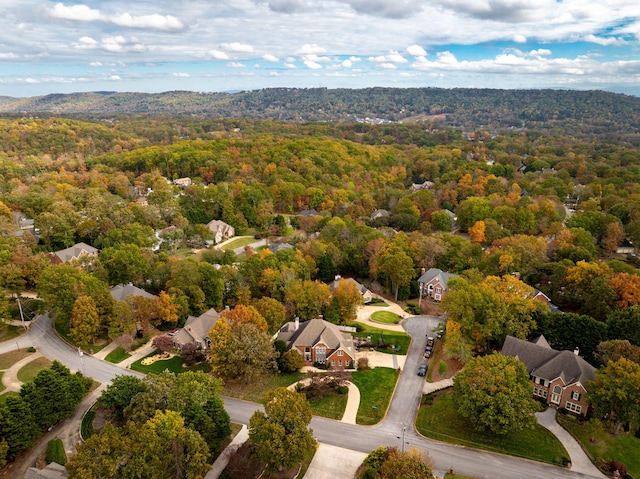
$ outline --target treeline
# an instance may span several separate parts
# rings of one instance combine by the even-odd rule
[[[640,121],[640,98],[601,91],[470,89],[406,88],[327,89],[323,88],[300,89],[290,88],[274,88],[235,93],[203,93],[175,91],[156,94],[104,92],[94,93],[55,94],[24,99],[20,98],[0,97],[0,111],[18,113],[49,113],[57,115],[184,114],[218,118],[258,118],[292,122],[329,121],[353,122],[360,118],[383,118],[390,121],[426,121],[473,131],[479,125],[495,131],[509,128],[584,135],[613,136],[621,138],[637,138]]]
[[[83,377],[81,373],[72,374],[70,370],[55,360],[50,368],[44,369],[37,373],[34,379],[22,385],[19,395],[9,395],[0,408],[0,467],[8,461],[12,461],[31,446],[35,440],[51,426],[68,417],[72,414],[92,384],[92,379]]]

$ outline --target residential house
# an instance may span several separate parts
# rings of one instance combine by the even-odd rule
[[[534,299],[547,303],[551,312],[563,312],[556,305],[551,302],[551,300],[546,294],[539,290],[534,288],[535,295],[534,293],[533,299]]]
[[[80,242],[68,248],[58,251],[49,253],[52,264],[59,264],[68,262],[86,256],[97,256],[98,250],[95,248],[82,242]]]
[[[385,217],[389,217],[391,213],[387,210],[383,209],[376,209],[371,213],[370,218],[371,220],[375,220],[379,218]]]
[[[295,321],[289,322],[282,326],[277,335],[277,339],[284,341],[287,345],[287,349],[297,350],[303,357],[307,366],[311,366],[317,363],[328,366],[332,369],[341,370],[352,368],[355,362],[355,349],[352,336],[348,333],[344,332],[336,325],[319,318],[314,319],[301,323],[296,317]]]
[[[311,210],[303,210],[298,213],[298,216],[319,216],[320,214],[317,210],[313,209],[309,209]]]
[[[635,252],[635,248],[633,244],[630,240],[626,239],[625,239],[617,246],[616,251],[617,254],[634,254]]]
[[[445,272],[437,268],[431,268],[423,273],[421,277],[418,280],[420,291],[420,297],[429,297],[436,301],[441,301],[448,291],[448,283],[451,278],[459,276],[456,274]]]
[[[353,283],[356,288],[362,296],[365,304],[371,302],[373,296],[371,292],[363,285],[352,278],[343,278],[339,275],[336,275],[334,281],[329,285],[332,293],[341,282]]]
[[[273,243],[268,245],[268,249],[274,254],[281,250],[290,250],[294,248],[292,244],[286,243]]]
[[[126,300],[131,296],[141,296],[146,298],[153,299],[158,297],[142,289],[132,285],[132,283],[129,283],[125,285],[117,285],[111,288],[110,293],[113,299],[117,301],[122,301]]]
[[[435,184],[433,182],[429,181],[424,181],[424,182],[420,184],[414,183],[410,186],[410,191],[414,191],[427,190],[431,189]]]
[[[173,181],[174,185],[182,187],[188,187],[192,185],[192,181],[190,177],[183,177],[185,178],[180,178]]]
[[[216,244],[235,236],[235,228],[224,222],[220,220],[212,220],[206,225],[213,234],[213,238]]]
[[[183,328],[179,329],[173,336],[174,345],[176,349],[182,349],[187,344],[192,344],[198,349],[202,349],[207,350],[211,348],[211,343],[208,336],[209,332],[213,327],[221,315],[214,309],[212,308],[201,315],[197,317],[193,316],[189,316]]]
[[[38,232],[34,224],[34,220],[28,217],[20,212],[12,212],[12,217],[14,222],[17,227],[15,230],[10,233],[13,236],[18,237],[22,237],[27,230],[37,241],[38,237]]]
[[[540,336],[533,343],[510,336],[506,337],[502,350],[502,354],[516,358],[524,363],[534,386],[534,396],[543,399],[552,407],[563,408],[576,414],[586,416],[588,408],[586,397],[586,381],[595,380],[595,368],[578,355],[578,350],[572,351],[558,351],[551,348],[544,336]]]
[[[42,469],[39,469],[35,467],[29,467],[26,472],[24,476],[25,479],[64,479],[68,477],[68,473],[65,467],[55,462],[52,462]]]

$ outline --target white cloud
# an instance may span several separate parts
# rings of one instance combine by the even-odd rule
[[[610,37],[597,37],[592,34],[585,36],[585,41],[594,43],[605,46],[613,45],[618,46],[623,45],[627,43],[624,39],[620,38]]]
[[[299,48],[296,52],[297,55],[309,55],[314,54],[325,53],[326,49],[317,45],[318,44],[306,44]]]
[[[207,53],[212,59],[219,60],[227,60],[229,59],[228,55],[224,52],[217,50],[211,50]]]
[[[368,60],[375,63],[406,63],[409,61],[396,51],[391,51],[388,55],[384,55],[372,57],[369,57]]]
[[[118,75],[113,75],[109,77],[109,80],[115,81],[119,81],[123,79]]]
[[[315,54],[308,54],[306,55],[302,55],[301,58],[306,61],[319,62],[326,63],[331,61],[331,59],[327,56],[319,56]]]
[[[100,67],[104,66],[102,62],[96,61],[98,62],[90,62],[89,65],[93,67]]]
[[[515,34],[512,38],[514,42],[519,43],[526,43],[527,41],[527,37],[523,35],[519,34]]]
[[[262,59],[268,62],[277,62],[279,61],[278,57],[275,56],[270,54],[266,54],[262,56]]]
[[[11,52],[7,53],[0,52],[0,59],[14,59],[18,58],[18,56]]]
[[[125,12],[112,15],[108,15],[98,10],[82,4],[67,6],[62,3],[58,3],[48,11],[50,15],[55,18],[84,22],[101,21],[123,27],[145,29],[152,29],[164,31],[179,31],[185,28],[184,24],[177,18],[171,15],[161,15],[157,14],[137,16]]]
[[[253,47],[248,44],[244,44],[236,42],[230,43],[224,43],[220,45],[222,49],[229,52],[240,53],[250,53],[254,51]]]
[[[303,62],[309,69],[322,69],[323,67],[319,63],[309,60],[307,60]]]
[[[243,64],[238,62],[231,62],[227,64],[228,67],[235,68],[243,68],[247,67]]]
[[[535,50],[531,50],[528,54],[528,55],[533,56],[547,56],[552,54],[552,51],[548,49],[537,49]]]
[[[425,49],[420,46],[416,44],[409,46],[406,50],[409,55],[416,57],[423,57],[427,55],[427,53]]]
[[[344,60],[340,65],[345,68],[349,68],[352,67],[353,63],[351,60]]]
[[[174,72],[173,75],[174,77],[181,78],[187,78],[191,77],[191,75],[187,73],[181,72]]]
[[[298,67],[294,64],[289,62],[284,64],[285,67],[291,69],[295,69]]]
[[[382,63],[381,62],[380,67],[384,69],[391,70],[397,69],[397,67],[395,64],[391,63]]]

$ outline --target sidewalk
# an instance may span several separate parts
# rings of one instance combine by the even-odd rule
[[[423,394],[429,394],[436,391],[448,388],[453,386],[453,378],[445,379],[435,382],[425,382],[423,389]]]
[[[24,358],[18,361],[6,370],[2,376],[2,383],[6,389],[3,393],[10,391],[19,392],[22,385],[22,382],[18,380],[17,375],[18,371],[25,365],[38,358],[43,357],[39,352],[35,352]]]
[[[566,449],[571,460],[571,466],[569,469],[573,471],[596,477],[606,478],[592,463],[579,444],[567,431],[558,424],[555,418],[557,409],[549,408],[545,411],[535,413],[539,423],[554,434]]]
[[[224,469],[225,469],[229,462],[230,457],[235,451],[239,447],[248,440],[249,435],[247,426],[243,425],[241,429],[228,446],[226,447],[213,464],[211,470],[206,474],[204,479],[217,479]]]

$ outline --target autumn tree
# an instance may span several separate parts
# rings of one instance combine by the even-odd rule
[[[384,278],[390,285],[396,301],[398,297],[398,292],[401,287],[408,285],[414,276],[413,262],[411,258],[398,244],[388,243],[377,253],[374,262],[374,268],[372,272],[379,278]]]
[[[297,316],[303,321],[313,319],[319,316],[329,304],[331,293],[328,285],[319,281],[301,280],[296,280],[291,283],[286,292],[285,297],[285,303],[289,312],[290,316]]]
[[[343,279],[338,282],[332,293],[333,299],[336,303],[340,320],[340,323],[346,323],[354,321],[356,320],[358,308],[364,305],[364,300],[356,285],[356,281]]]
[[[312,417],[311,407],[303,394],[284,388],[279,388],[266,393],[264,397],[265,411],[257,411],[251,416],[249,424],[249,440],[256,445],[256,456],[265,463],[270,470],[281,470],[289,468],[301,461],[307,452],[315,446],[312,432],[308,427]]]
[[[589,392],[588,399],[589,403],[594,409],[596,414],[601,417],[610,416],[616,425],[614,435],[618,435],[621,427],[625,422],[637,421],[640,417],[640,403],[638,399],[640,395],[640,364],[621,357],[616,361],[610,361],[602,368],[596,371],[596,379],[588,385]]]
[[[485,225],[484,221],[477,221],[469,228],[468,232],[470,239],[471,243],[484,244],[487,239],[485,235]]]
[[[591,263],[584,261],[578,261],[575,266],[567,268],[563,282],[565,289],[565,297],[572,297],[572,303],[577,310],[583,314],[587,314],[599,320],[604,320],[610,311],[614,298],[614,291],[608,283],[612,276],[612,270],[606,263],[600,262]]]
[[[427,454],[417,449],[411,449],[406,452],[400,452],[396,447],[380,447],[373,451],[364,459],[363,463],[356,473],[356,479],[378,478],[381,479],[402,479],[406,478],[419,479],[432,479],[435,477],[433,473],[433,464]]]
[[[98,313],[94,300],[88,296],[81,296],[74,301],[70,322],[70,335],[73,340],[79,344],[86,346],[93,343],[98,336],[101,330],[101,325]]]
[[[620,308],[624,308],[637,305],[640,301],[640,275],[625,273],[624,272],[615,275],[608,281],[608,285],[611,287],[615,295],[615,304]]]
[[[229,324],[252,324],[259,330],[265,332],[268,330],[268,325],[265,319],[258,311],[255,307],[242,305],[236,305],[233,309],[223,311],[220,315],[220,320],[226,320]]]
[[[491,355],[473,358],[466,364],[465,368],[454,377],[454,401],[460,414],[470,420],[477,431],[489,431],[494,434],[504,436],[527,427],[532,427],[536,422],[534,414],[538,407],[532,396],[532,386],[526,369],[523,363],[515,358],[495,353]]]
[[[611,361],[615,362],[621,358],[624,358],[640,364],[640,347],[632,345],[628,340],[617,339],[615,340],[604,341],[598,344],[595,356],[599,363],[605,365]]]
[[[266,321],[268,325],[268,330],[269,334],[275,334],[286,321],[286,309],[284,305],[275,299],[268,297],[264,297],[252,300],[251,304],[260,314]]]

